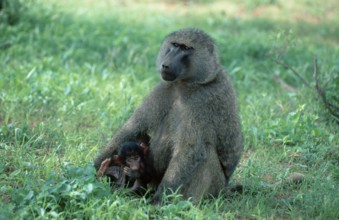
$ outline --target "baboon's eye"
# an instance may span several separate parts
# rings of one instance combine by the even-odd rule
[[[176,43],[172,43],[173,46],[175,47],[179,47],[180,45]]]
[[[180,45],[181,50],[190,50],[191,48],[185,45]]]
[[[180,48],[180,50],[185,50],[185,51],[193,49],[194,48],[189,47],[184,44],[174,43],[172,43],[173,46],[177,48]]]

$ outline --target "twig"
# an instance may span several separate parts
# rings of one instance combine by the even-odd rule
[[[293,68],[287,64],[282,62],[277,59],[274,59],[275,62],[280,65],[287,69],[291,70],[303,83],[303,84],[309,88],[311,88],[310,84]]]
[[[328,101],[327,96],[326,98],[326,93],[320,85],[318,77],[318,68],[317,57],[315,54],[313,63],[314,65],[314,72],[313,76],[316,84],[315,87],[316,91],[320,97],[325,106],[325,107],[330,113],[332,115],[337,119],[338,122],[339,118],[339,107],[332,103]],[[286,63],[281,62],[279,59],[273,59],[276,63],[287,69],[288,69],[294,73],[303,83],[307,88],[312,89],[312,88],[308,82],[293,68]]]
[[[325,106],[329,111],[331,114],[337,118],[339,118],[339,107],[331,103],[327,100],[326,94],[320,85],[318,77],[318,68],[317,57],[315,54],[314,59],[314,75],[313,75],[316,85],[315,85],[317,93],[318,93],[322,100]]]

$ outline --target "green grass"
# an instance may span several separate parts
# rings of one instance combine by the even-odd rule
[[[313,54],[318,56],[321,81],[332,102],[338,104],[339,78],[339,19],[337,2],[333,0],[325,1],[308,0],[296,1],[263,0],[201,1],[185,3],[178,1],[136,1],[50,0],[18,1],[10,7],[0,13],[0,219],[150,219],[339,219],[339,155],[338,120],[331,116],[315,92],[307,87],[290,71],[283,68],[271,60],[275,54],[283,49],[282,60],[294,68],[313,86]],[[155,67],[155,59],[162,40],[171,31],[188,26],[199,27],[209,33],[218,43],[221,61],[230,74],[237,91],[242,120],[245,143],[245,152],[231,184],[242,183],[247,193],[230,198],[221,195],[214,199],[204,200],[197,204],[181,200],[179,194],[170,195],[171,202],[161,207],[152,207],[146,198],[140,198],[129,195],[122,189],[111,193],[108,184],[96,181],[91,163],[95,156],[159,80]],[[274,185],[280,181],[284,181],[293,171],[305,174],[305,180],[300,186]],[[277,76],[294,90],[287,90],[276,80]],[[10,23],[11,15],[15,21]]]

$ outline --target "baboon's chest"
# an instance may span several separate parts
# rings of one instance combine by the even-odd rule
[[[172,111],[162,119],[154,129],[152,133],[153,133],[151,137],[151,143],[158,148],[160,147],[164,149],[164,145],[167,148],[171,147],[175,138],[177,137],[177,132],[180,126],[181,126],[182,120],[179,120],[183,117],[178,113],[177,115],[174,111]]]
[[[154,156],[155,167],[157,168],[157,172],[161,173],[165,171],[169,164],[174,146],[180,136],[180,132],[184,129],[189,129],[185,128],[188,124],[187,120],[189,116],[188,109],[182,109],[185,107],[179,103],[174,103],[172,107],[166,116],[160,121],[156,127],[152,132],[151,139],[151,145]]]

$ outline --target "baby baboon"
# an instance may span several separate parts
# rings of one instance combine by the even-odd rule
[[[130,190],[139,194],[143,194],[146,190],[147,184],[150,183],[155,173],[152,163],[152,159],[150,150],[145,143],[129,142],[124,142],[121,147],[118,154],[114,155],[110,158],[105,159],[101,164],[100,168],[97,172],[97,177],[99,178],[105,175],[109,177],[111,181],[116,183],[120,187],[128,187]]]
[[[95,168],[99,169],[101,162],[118,150],[119,146],[127,140],[137,140],[138,136],[145,134],[150,135],[150,145],[154,158],[154,167],[159,180],[156,184],[157,189],[153,199],[153,203],[161,203],[162,193],[169,189],[182,193],[185,199],[190,197],[197,200],[208,194],[216,195],[225,188],[239,161],[243,148],[241,127],[236,102],[236,96],[231,81],[220,65],[214,41],[203,31],[196,29],[182,29],[168,35],[161,46],[157,61],[157,66],[161,76],[162,80],[146,98],[122,127],[114,136],[108,145],[95,160]]]

